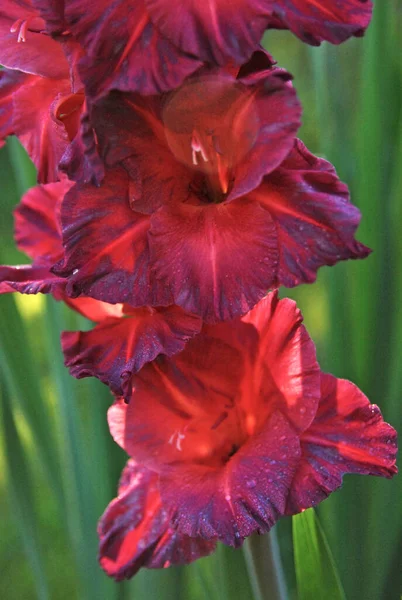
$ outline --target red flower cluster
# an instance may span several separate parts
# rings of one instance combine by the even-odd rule
[[[345,473],[393,476],[395,469],[396,433],[354,385],[320,372],[314,348],[293,301],[279,299],[275,288],[313,282],[319,267],[350,258],[364,258],[370,250],[353,238],[361,217],[331,164],[311,154],[296,136],[302,111],[289,75],[258,45],[266,28],[289,29],[307,44],[339,43],[353,35],[362,35],[371,18],[371,2],[362,0],[215,0],[203,4],[189,0],[114,0],[106,4],[79,0],[5,0],[0,13],[0,109],[0,140],[16,134],[37,167],[39,185],[26,193],[15,213],[16,243],[33,261],[31,265],[0,268],[0,292],[49,293],[97,323],[89,332],[63,332],[62,341],[66,364],[75,377],[95,376],[110,387],[116,399],[108,414],[111,434],[130,456],[117,495],[99,522],[100,562],[108,574],[118,579],[131,576],[142,566],[157,568],[191,561],[213,551],[217,540],[238,547],[252,532],[266,533],[281,516],[297,513],[320,502],[339,486]]]

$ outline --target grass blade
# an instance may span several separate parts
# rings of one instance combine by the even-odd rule
[[[295,565],[298,591],[298,600],[311,600],[317,598],[325,598],[329,600],[345,600],[345,596],[337,570],[326,537],[312,508],[292,517]]]

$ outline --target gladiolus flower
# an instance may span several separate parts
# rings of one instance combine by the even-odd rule
[[[344,473],[355,473],[391,477],[395,474],[396,431],[382,420],[380,411],[351,383],[322,373],[317,363],[314,346],[302,324],[302,318],[293,300],[278,300],[277,293],[271,293],[243,318],[213,326],[206,326],[201,334],[189,342],[183,352],[171,358],[161,357],[145,366],[132,380],[133,394],[129,405],[119,398],[109,410],[109,423],[112,435],[137,463],[154,473],[162,507],[170,517],[169,526],[178,534],[213,542],[219,540],[231,546],[239,546],[253,532],[266,533],[281,516],[299,512],[318,503],[340,486]],[[126,564],[137,560],[139,539],[143,536],[146,545],[148,533],[147,517],[132,521],[119,518],[120,510],[127,512],[130,502],[127,496],[119,497],[111,503],[117,516],[110,519],[109,508],[101,522],[101,563],[107,572],[124,576]],[[125,548],[120,557],[116,556],[112,570],[106,559],[112,548]]]
[[[175,93],[146,99],[136,95],[113,95],[93,111],[92,116],[101,155],[111,167],[101,187],[77,185],[66,195],[61,211],[65,260],[52,270],[68,280],[66,289],[69,296],[86,295],[111,303],[126,302],[134,306],[175,304],[209,322],[229,319],[245,313],[273,287],[285,285],[290,287],[315,280],[317,268],[345,259],[366,257],[369,250],[353,238],[360,218],[359,211],[349,203],[347,187],[341,183],[330,163],[313,156],[294,136],[299,125],[300,107],[286,71],[267,68],[267,56],[257,52],[252,61],[241,68],[237,76],[221,71],[191,79]]]
[[[125,394],[128,399],[132,391],[126,384],[133,373],[137,372],[146,362],[154,360],[159,354],[171,355],[182,350],[188,340],[200,331],[202,323],[198,317],[184,312],[181,308],[174,306],[159,308],[135,308],[121,304],[110,304],[86,297],[71,299],[65,293],[66,280],[53,275],[50,270],[51,266],[62,258],[63,252],[60,236],[59,210],[62,197],[72,184],[67,180],[57,183],[37,186],[26,193],[15,213],[15,235],[18,247],[33,259],[33,264],[14,267],[0,266],[0,294],[16,291],[29,294],[50,293],[58,300],[63,300],[72,308],[98,324],[93,330],[85,332],[64,332],[61,337],[67,365],[75,377],[95,376],[108,385],[117,394]]]
[[[134,91],[144,94],[153,94],[168,91],[178,86],[204,63],[212,65],[241,64],[249,59],[253,52],[258,49],[264,31],[272,27],[289,29],[305,42],[316,46],[324,40],[337,44],[354,35],[362,35],[371,20],[372,6],[371,0],[238,0],[234,2],[215,0],[205,3],[188,0],[115,0],[111,3],[94,3],[89,0],[64,0],[60,5],[60,33],[65,28],[79,40],[86,54],[80,61],[79,69],[89,97],[96,100],[111,90]],[[52,4],[47,0],[36,0],[35,4],[41,7],[43,16]],[[54,21],[54,10],[50,14]],[[54,22],[50,28],[54,32]]]
[[[178,564],[189,563],[214,551],[216,543],[198,538],[192,538],[180,534],[171,526],[168,512],[163,508],[158,488],[158,476],[130,459],[124,470],[119,484],[118,497],[110,504],[99,522],[98,533],[101,539],[100,550],[100,563],[107,574],[118,580],[132,577],[141,567],[154,568],[164,568]]]

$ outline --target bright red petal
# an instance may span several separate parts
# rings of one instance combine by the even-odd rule
[[[345,380],[338,379],[330,375],[322,375],[322,397],[316,417],[311,425],[301,436],[302,459],[293,482],[286,513],[297,513],[316,504],[324,499],[342,484],[342,479],[345,474],[350,473],[391,477],[397,472],[395,461],[397,448],[396,443],[396,432],[392,427],[383,421],[379,407],[371,404],[362,392],[353,384]]]
[[[154,94],[174,88],[180,85],[185,78],[202,65],[196,58],[184,54],[177,50],[150,22],[143,1],[115,0],[111,3],[102,2],[94,3],[90,0],[70,0],[66,5],[65,14],[70,29],[86,50],[87,56],[80,61],[79,70],[89,96],[93,99],[98,99],[114,88],[123,91],[137,91],[143,94]]]
[[[173,295],[175,303],[188,311],[199,315],[207,322],[229,319],[247,312],[266,292],[273,282],[277,266],[276,231],[269,214],[256,203],[237,200],[227,204],[194,206],[182,204],[160,209],[151,217],[150,239],[151,263],[154,276],[166,285]]]
[[[68,295],[72,297],[83,295],[115,304],[125,302],[133,306],[156,305],[168,305],[173,303],[166,289],[156,282],[152,282],[152,288],[149,278],[147,233],[149,226],[149,217],[134,213],[129,206],[128,193],[128,177],[122,169],[117,169],[108,173],[101,187],[76,184],[65,197],[61,211],[65,261],[53,269],[56,274],[68,278],[66,290]]]
[[[303,318],[294,301],[286,298],[279,301],[277,292],[273,292],[257,304],[255,308],[243,317],[242,321],[253,325],[259,333],[259,341],[256,352],[248,357],[248,372],[243,385],[243,404],[254,410],[254,414],[258,414],[258,403],[262,404],[261,399],[265,399],[271,410],[277,409],[287,416],[296,431],[300,432],[306,429],[315,417],[321,393],[320,387],[321,373],[316,357],[315,346],[302,323]]]
[[[14,213],[15,219],[15,238],[19,249],[24,252],[35,261],[35,266],[45,265],[48,269],[59,260],[63,252],[59,221],[58,223],[60,204],[64,196],[72,186],[71,182],[65,180],[60,182],[36,186],[27,191]]]
[[[168,359],[163,356],[145,365],[133,379],[133,396],[129,405],[119,400],[109,410],[108,417],[110,430],[116,442],[132,456],[154,470],[159,471],[169,464],[182,460],[189,462],[221,461],[220,455],[232,449],[231,435],[233,427],[237,427],[234,402],[243,373],[240,353],[223,342],[201,334],[189,341],[183,352]],[[226,412],[227,417],[223,425],[219,427],[220,418]]]
[[[240,546],[245,538],[255,532],[263,533],[268,531],[284,513],[289,490],[300,455],[299,439],[286,419],[277,411],[266,423],[260,433],[252,438],[220,469],[197,465],[179,465],[161,476],[160,489],[163,504],[174,509],[173,522],[179,532],[192,536],[200,536],[208,540],[219,540],[231,546]]]
[[[305,42],[314,45],[318,45],[323,41],[328,41],[335,44],[339,44],[352,36],[361,36],[370,23],[373,6],[370,0],[324,0],[276,0],[272,3],[274,10],[274,19],[270,22],[271,27],[288,28]]]
[[[112,501],[99,521],[98,532],[100,540],[99,559],[101,565],[108,575],[114,577],[117,581],[132,577],[141,567],[154,568],[162,568],[177,564],[187,564],[214,551],[215,545],[202,539],[193,539],[179,534],[171,527],[168,514],[162,506],[158,488],[158,478],[156,474],[136,464],[133,460],[129,460],[124,470],[120,484],[118,497]]]
[[[3,97],[0,106],[0,133],[1,137],[14,134],[19,138],[38,170],[38,181],[44,183],[58,180],[58,164],[70,140],[76,133],[83,101],[83,94],[71,94],[69,79],[51,79],[34,75],[22,74],[16,71],[1,73],[0,86],[0,92]]]
[[[132,391],[129,378],[142,368],[144,364],[153,360],[160,354],[172,355],[182,350],[188,340],[200,331],[202,323],[199,318],[185,313],[182,309],[173,306],[165,308],[157,309],[146,308],[134,309],[129,318],[109,318],[89,332],[62,332],[62,344],[66,365],[74,377],[80,378],[94,375],[111,387],[112,391],[118,395],[124,395],[126,399],[130,398]]]
[[[294,150],[281,167],[266,177],[259,189],[248,196],[259,202],[270,212],[276,227],[278,239],[279,267],[276,280],[276,285],[294,286],[315,281],[318,268],[324,265],[333,265],[341,260],[366,257],[371,251],[353,238],[360,221],[360,211],[350,203],[347,186],[340,181],[330,163],[311,154],[299,140]]]
[[[90,320],[96,322],[101,322],[112,317],[121,318],[123,317],[123,304],[111,304],[107,303],[87,297],[69,298],[67,296],[63,298],[64,302],[74,310],[78,312]]]

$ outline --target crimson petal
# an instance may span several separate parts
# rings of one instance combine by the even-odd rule
[[[62,332],[62,344],[66,365],[74,377],[80,378],[94,375],[111,387],[112,391],[118,395],[124,395],[128,401],[131,395],[130,376],[140,370],[146,362],[152,361],[160,354],[172,355],[182,350],[188,340],[200,331],[202,323],[200,319],[192,315],[187,314],[180,308],[173,306],[159,309],[143,308],[132,310],[129,318],[108,318],[90,332]]]
[[[89,97],[97,99],[113,89],[124,91],[137,91],[143,94],[154,94],[174,88],[180,85],[185,78],[201,66],[200,61],[177,50],[151,23],[143,2],[139,0],[129,3],[125,0],[117,0],[94,3],[90,0],[70,0],[65,9],[65,15],[70,29],[86,50],[87,56],[80,60],[79,71]]]
[[[39,18],[39,13],[32,6],[30,2],[23,0],[2,0],[0,10],[0,64],[7,68],[14,69],[44,77],[57,78],[69,77],[68,64],[60,44],[47,35],[40,31],[46,27],[44,21]],[[11,30],[14,25],[16,29],[13,33]],[[21,32],[22,34],[21,41],[18,41]],[[25,36],[23,33],[26,26]]]
[[[149,227],[149,217],[133,212],[130,208],[128,198],[128,177],[124,170],[116,169],[108,173],[100,189],[88,184],[76,184],[65,197],[62,205],[61,216],[65,259],[52,269],[55,274],[68,278],[66,290],[69,297],[86,296],[115,304],[125,302],[133,306],[156,305],[165,306],[173,303],[167,290],[156,282],[151,286],[149,278],[147,231]]]
[[[163,504],[175,510],[172,521],[179,532],[191,536],[200,536],[208,540],[219,540],[231,546],[240,546],[245,538],[255,532],[266,533],[284,513],[287,496],[300,456],[300,447],[298,438],[287,420],[280,412],[275,412],[265,424],[260,433],[252,438],[220,470],[198,465],[180,466],[161,476],[160,488]]]
[[[207,2],[197,2],[197,0],[188,0],[184,3],[180,0],[144,0],[151,19],[164,35],[183,51],[198,57],[206,61],[223,65],[232,59],[238,63],[246,61],[257,47],[266,28],[270,2],[266,0],[254,0],[250,2],[243,0],[224,1],[220,0],[211,0]]]
[[[313,506],[324,499],[341,485],[344,474],[351,473],[392,477],[397,471],[395,464],[396,452],[396,431],[383,420],[379,408],[371,404],[362,392],[353,384],[348,381],[324,374],[322,378],[322,397],[316,417],[311,425],[301,436],[302,458],[293,482],[286,512],[292,514]]]
[[[172,292],[175,304],[190,312],[200,315],[207,323],[231,318],[246,313],[266,292],[272,284],[277,265],[276,230],[269,213],[255,203],[244,200],[237,200],[227,204],[195,206],[183,204],[160,208],[151,218],[151,226],[149,234],[152,269],[155,277],[166,285]]]
[[[298,139],[293,151],[280,167],[265,179],[259,189],[249,195],[268,209],[276,226],[278,241],[279,267],[276,280],[276,285],[294,286],[315,281],[318,268],[324,265],[335,265],[339,260],[365,258],[371,251],[353,238],[360,221],[360,211],[350,203],[347,186],[340,181],[330,163],[311,154]]]
[[[58,299],[62,298],[65,285],[65,280],[52,274],[47,267],[26,265],[19,266],[0,266],[0,294],[7,293],[17,292],[25,294],[52,293]]]
[[[318,45],[323,41],[328,41],[334,44],[338,44],[353,36],[361,36],[370,23],[373,6],[370,0],[331,0],[274,0],[274,18],[270,23],[270,27],[288,28],[307,44]]]
[[[98,531],[100,540],[99,559],[101,565],[108,575],[114,577],[117,581],[132,577],[141,567],[154,568],[161,568],[176,564],[187,564],[214,551],[216,545],[202,539],[193,539],[177,533],[170,525],[168,512],[162,506],[158,488],[158,478],[156,474],[136,464],[133,460],[129,460],[123,472],[119,487],[119,495],[109,505],[99,522]]]
[[[36,186],[28,190],[14,212],[15,218],[15,238],[19,249],[24,252],[35,261],[35,266],[44,265],[48,267],[60,259],[63,251],[61,240],[60,226],[57,220],[60,202],[71,186],[72,182],[65,181]]]

